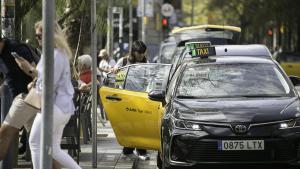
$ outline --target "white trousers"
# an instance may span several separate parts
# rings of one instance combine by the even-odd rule
[[[58,107],[54,105],[53,114],[53,119],[52,150],[52,155],[53,159],[57,161],[61,165],[66,168],[73,169],[81,169],[81,167],[74,161],[72,157],[69,156],[66,152],[61,149],[60,145],[64,127],[68,122],[70,118],[71,114],[69,113],[63,113]],[[41,113],[37,113],[35,120],[34,120],[30,134],[29,141],[31,151],[33,167],[35,169],[40,169],[40,157],[41,147],[40,149],[42,122],[42,117]]]

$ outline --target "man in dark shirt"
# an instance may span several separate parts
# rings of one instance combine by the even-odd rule
[[[28,61],[28,62],[33,64],[35,63],[35,59],[32,55],[30,50],[25,45],[21,45],[17,42],[12,40],[4,39],[0,39],[0,70],[4,75],[5,82],[9,89],[10,94],[14,98],[21,93],[28,92],[27,85],[32,81],[32,77],[30,76],[30,72],[25,72],[21,70],[16,61],[14,56],[12,56],[11,52],[15,52],[21,57]],[[10,143],[14,140],[18,133],[19,129],[12,126],[6,124],[2,124],[0,131],[0,161],[5,157]]]
[[[11,54],[11,52],[15,52],[26,60],[31,63],[34,63],[34,59],[32,56],[30,51],[26,47],[21,45],[17,42],[5,39],[0,39],[0,58],[2,61],[2,66],[0,67],[0,71],[3,72],[5,80],[13,97],[14,97],[21,93],[26,92],[27,94],[27,85],[32,81],[32,77],[22,71],[16,62],[14,57]]]

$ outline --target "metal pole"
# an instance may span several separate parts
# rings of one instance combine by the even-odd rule
[[[113,56],[114,44],[114,32],[113,21],[114,17],[113,16],[112,8],[111,6],[110,11],[111,15],[110,13],[111,18],[109,22],[110,22],[111,27],[110,27],[111,29],[109,39],[110,37],[110,45],[109,43],[110,47],[110,51],[109,52],[111,56]],[[112,2],[114,1],[112,0],[111,0]],[[113,58],[116,59],[118,58]]]
[[[96,24],[96,0],[91,0],[91,45],[92,65],[92,166],[93,168],[97,168],[97,86],[96,82],[97,66],[97,55],[96,57],[97,49],[96,45],[97,43]]]
[[[111,13],[112,5],[112,0],[106,0],[108,1],[107,16],[107,41],[106,48],[110,55],[112,54],[111,51],[112,51],[111,46],[111,42],[112,44],[111,40],[112,23],[111,21],[112,19],[112,11]]]
[[[109,53],[110,55],[110,42],[111,44],[110,39],[110,34],[112,26],[111,27],[111,22],[110,22],[112,18],[111,11],[110,13],[111,9],[111,0],[107,0],[108,5],[107,10],[107,23],[106,21],[107,25],[107,29],[106,40],[106,49]]]
[[[145,22],[145,0],[141,0],[142,4],[141,2],[142,14],[142,41],[145,42],[145,25],[146,27]]]
[[[54,64],[54,41],[53,39],[54,35],[53,33],[55,13],[55,0],[43,0],[43,30],[42,35],[43,33],[42,44],[43,48],[42,53],[43,57],[43,76],[48,78],[43,78],[42,87],[43,85],[42,102],[42,122],[41,143],[41,147],[40,168],[45,169],[52,169],[52,139],[53,117],[53,99],[46,99],[49,98],[53,98],[53,94]]]
[[[194,2],[196,1],[192,0],[192,8],[191,21],[191,25],[194,25]]]
[[[132,23],[133,15],[132,17],[133,12],[132,9],[133,11],[132,6],[132,0],[129,0],[129,52],[131,52],[132,45],[133,39],[133,34]]]
[[[118,9],[120,10],[119,13],[119,40],[120,54],[120,58],[123,57],[123,8],[121,7]]]
[[[108,51],[110,56],[113,56],[113,17],[112,8],[113,0],[108,0],[108,9],[107,13],[108,11],[107,26],[108,26],[107,29],[108,29],[107,34],[107,51]]]

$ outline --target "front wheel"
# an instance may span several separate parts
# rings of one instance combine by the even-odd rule
[[[158,169],[162,169],[162,163],[161,154],[159,151],[157,154],[157,165]]]
[[[162,159],[160,158],[161,156],[159,155],[159,158],[161,162],[161,169],[176,169],[178,168],[170,165],[167,167],[166,164],[165,156],[163,155],[162,154]]]

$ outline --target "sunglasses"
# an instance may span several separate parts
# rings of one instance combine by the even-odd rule
[[[37,34],[35,35],[36,39],[41,40],[42,38],[42,34]]]

